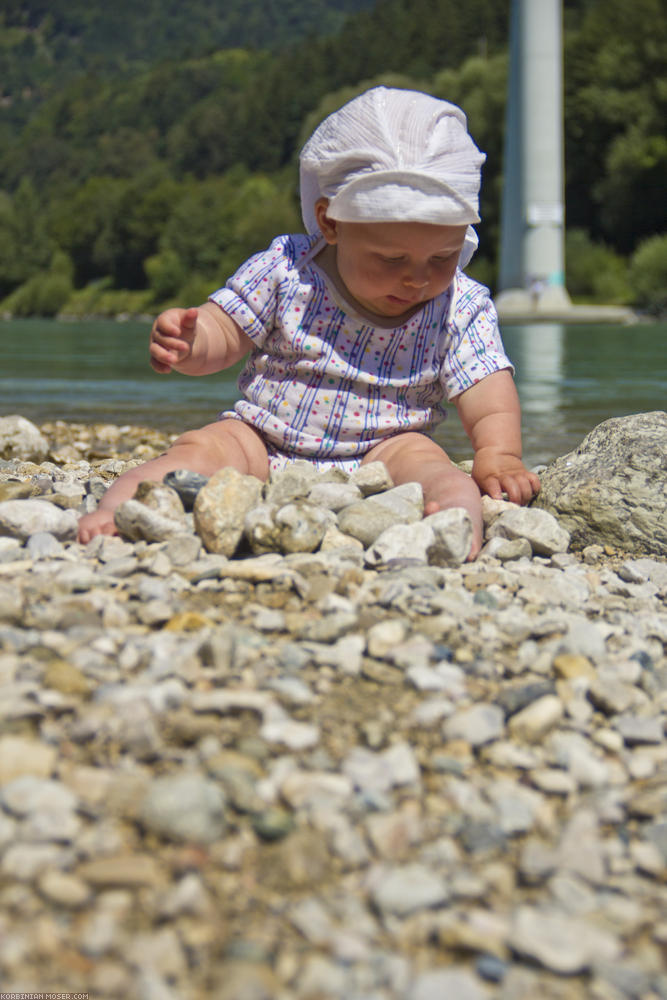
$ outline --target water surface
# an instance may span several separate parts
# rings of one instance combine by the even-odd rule
[[[240,366],[215,375],[200,377],[155,374],[147,361],[148,325],[136,322],[13,320],[0,323],[0,415],[18,413],[38,423],[51,420],[147,425],[176,432],[212,421],[220,410],[230,407],[236,398],[235,380]],[[516,368],[516,382],[522,404],[525,459],[530,464],[547,461],[576,447],[589,430],[608,417],[667,408],[667,323],[629,326],[541,324],[503,327],[503,340]],[[453,407],[449,417],[434,435],[456,461],[470,456],[470,448]]]

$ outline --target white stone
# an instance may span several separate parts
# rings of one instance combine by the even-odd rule
[[[24,541],[34,534],[48,532],[56,538],[62,540],[75,538],[77,532],[78,516],[74,510],[63,510],[48,501],[37,499],[24,499],[22,500],[9,500],[0,502],[0,535],[6,535]]]
[[[448,740],[462,739],[475,748],[498,739],[503,735],[505,726],[503,710],[498,706],[488,703],[479,703],[468,708],[460,710],[446,720],[443,726],[443,735]]]
[[[196,773],[181,773],[157,778],[151,782],[140,811],[141,821],[149,830],[173,840],[208,843],[218,839],[224,832],[226,825],[224,816],[225,800],[219,785],[202,777]]]
[[[509,941],[510,946],[522,955],[534,960],[554,972],[565,975],[572,975],[587,971],[597,961],[614,961],[621,952],[620,942],[614,935],[583,919],[574,918],[570,915],[543,910],[529,906],[520,906],[515,914]]]
[[[48,778],[53,771],[57,757],[56,747],[38,741],[18,736],[7,735],[0,739],[0,786],[5,785],[14,779],[24,775],[32,775],[43,778]]]
[[[538,508],[516,507],[505,511],[493,521],[487,532],[487,538],[500,537],[511,539],[523,538],[529,541],[534,552],[541,555],[549,555],[567,551],[570,539],[569,533],[560,526],[556,518],[551,514]]]
[[[0,459],[16,459],[20,461],[41,463],[46,457],[49,450],[49,444],[47,440],[35,425],[24,417],[17,415],[0,416]]]
[[[373,902],[379,911],[384,914],[404,917],[416,911],[443,905],[448,901],[449,893],[444,879],[432,869],[417,863],[395,867],[384,871],[374,885],[371,893]]]
[[[489,1000],[491,995],[488,989],[473,973],[466,969],[448,968],[444,968],[422,972],[418,975],[408,995],[408,1000]]]
[[[539,740],[561,721],[564,709],[561,701],[556,695],[544,695],[511,717],[508,723],[509,730],[513,737],[532,742]]]
[[[351,781],[343,775],[329,772],[303,771],[293,771],[285,777],[280,786],[280,793],[286,802],[293,808],[300,808],[321,803],[342,805],[353,794],[353,787]]]

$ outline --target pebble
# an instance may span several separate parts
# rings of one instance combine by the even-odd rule
[[[568,915],[524,905],[517,910],[508,943],[521,954],[535,960],[548,969],[563,975],[571,975],[588,971],[597,962],[614,960],[621,954],[621,944],[614,934],[598,927],[593,923]]]
[[[375,883],[371,893],[372,902],[382,915],[393,915],[404,917],[416,911],[445,905],[449,898],[449,893],[444,880],[435,871],[420,864],[415,863],[402,866],[396,866],[386,871],[370,874]]]
[[[141,809],[140,820],[146,829],[170,840],[204,843],[212,842],[222,836],[225,830],[225,800],[221,788],[213,782],[202,778],[197,773],[157,777],[151,784]]]
[[[347,476],[299,463],[264,487],[248,477],[173,475],[167,485],[142,489],[141,518],[168,517],[169,532],[143,527],[134,538],[100,537],[83,547],[73,540],[77,518],[131,462],[162,453],[169,439],[148,429],[52,424],[30,431],[15,423],[0,465],[0,960],[5,990],[52,989],[157,998],[264,997],[285,1000],[519,1000],[537,995],[572,1000],[666,996],[661,959],[666,940],[667,559],[593,546],[572,554],[553,514],[485,499],[486,546],[477,562],[465,563],[467,520],[454,511],[424,519],[419,486],[395,487],[380,462]],[[459,550],[444,556],[433,526],[443,524]],[[253,545],[248,512],[260,509],[258,534]]]

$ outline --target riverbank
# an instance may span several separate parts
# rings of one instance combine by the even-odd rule
[[[70,537],[77,517],[129,463],[162,451],[170,437],[145,428],[51,424],[39,427],[47,448],[0,461],[0,504],[40,501],[34,520],[15,521],[0,539],[0,966],[4,990],[67,990],[108,997],[310,1000],[526,1000],[538,996],[569,1000],[667,996],[663,957],[667,939],[667,745],[667,561],[600,544],[568,552],[561,539],[505,546],[471,564],[436,565],[423,558],[368,559],[369,546],[332,534],[326,551],[231,555],[208,553],[192,530],[160,542],[99,537],[83,548]],[[488,508],[488,535],[499,512]]]

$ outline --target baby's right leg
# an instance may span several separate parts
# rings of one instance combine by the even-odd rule
[[[125,473],[109,488],[102,498],[96,511],[81,518],[78,527],[78,540],[85,544],[98,534],[116,534],[114,512],[121,503],[133,497],[139,483],[143,481],[161,482],[167,472],[185,469],[208,476],[222,468],[229,467],[264,480],[268,477],[269,467],[267,450],[259,433],[242,421],[228,418],[185,433],[178,438],[163,455]]]

